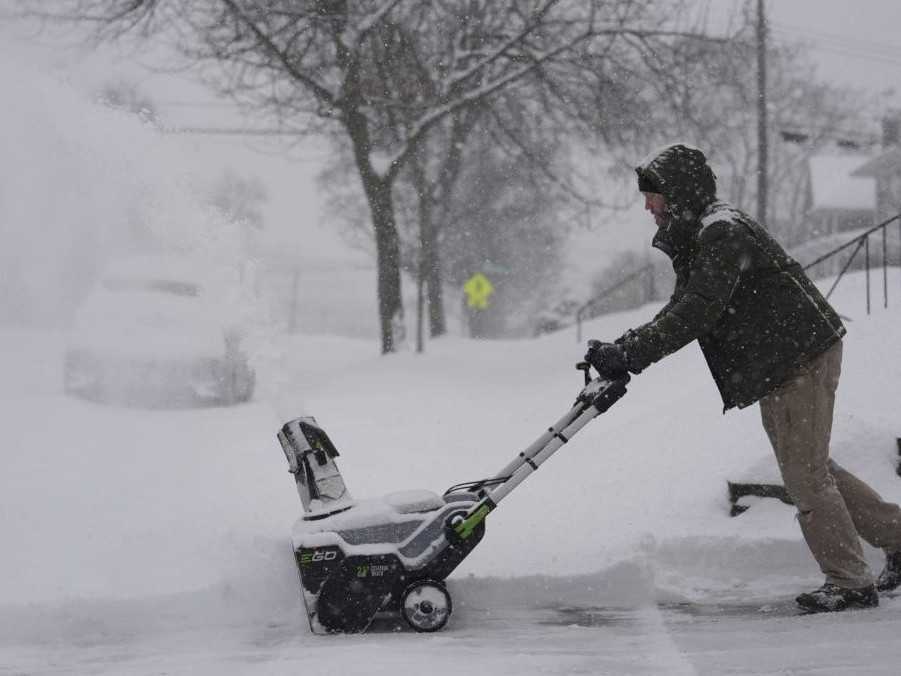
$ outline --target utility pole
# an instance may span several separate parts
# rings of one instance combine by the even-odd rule
[[[767,89],[766,66],[766,33],[765,0],[757,0],[757,28],[756,32],[758,77],[758,148],[757,189],[757,220],[763,227],[767,227],[768,154],[767,133]]]

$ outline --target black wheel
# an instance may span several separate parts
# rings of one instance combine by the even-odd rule
[[[444,628],[452,612],[452,606],[451,597],[442,583],[434,580],[421,580],[411,584],[404,592],[401,601],[401,612],[404,619],[413,629],[419,632],[434,632]]]

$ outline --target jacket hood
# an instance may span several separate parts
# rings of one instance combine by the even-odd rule
[[[686,144],[678,143],[666,146],[653,152],[636,167],[640,191],[661,193],[666,199],[669,215],[668,222],[659,228],[653,244],[673,258],[684,244],[686,236],[706,207],[716,200],[716,178],[702,151]]]

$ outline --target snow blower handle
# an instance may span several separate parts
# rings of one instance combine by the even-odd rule
[[[612,381],[618,380],[628,376],[628,367],[625,353],[622,347],[615,343],[606,342],[595,340],[588,340],[588,349],[582,360],[592,365],[602,379]]]
[[[600,377],[589,381],[581,392],[572,408],[532,444],[518,455],[492,479],[450,487],[445,495],[462,487],[468,488],[477,493],[479,501],[464,512],[452,514],[446,525],[446,536],[451,543],[466,540],[505,497],[595,417],[605,412],[625,394],[630,377],[627,372],[621,378],[609,380]],[[577,363],[577,368],[588,374],[588,369]]]
[[[584,372],[584,385],[586,386],[590,383],[592,379],[590,373],[591,366],[587,361],[583,361],[576,363],[575,368]]]

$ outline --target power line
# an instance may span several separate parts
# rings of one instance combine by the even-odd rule
[[[302,132],[278,129],[269,129],[261,128],[257,129],[239,128],[192,127],[178,127],[174,128],[162,128],[163,133],[178,134],[230,135],[257,136],[304,136]]]
[[[196,108],[237,108],[236,104],[220,101],[198,101],[194,102],[188,101],[156,101],[155,103],[163,107]]]
[[[829,52],[844,56],[884,63],[891,65],[901,65],[901,50],[889,48],[887,45],[876,47],[851,39],[842,39],[834,37],[828,37],[817,36],[814,32],[783,28],[778,26],[773,26],[773,31],[788,37],[806,37],[813,41],[811,48],[815,50]]]
[[[858,52],[838,47],[813,46],[812,49],[849,57],[855,58],[888,65],[901,66],[901,55],[896,59],[893,58]]]
[[[834,46],[811,44],[810,48],[816,51],[826,52],[848,57],[861,59],[891,65],[901,65],[901,54],[896,58],[884,55],[869,53],[842,46]]]
[[[845,43],[846,46],[862,48],[870,50],[879,50],[890,53],[888,55],[901,55],[901,48],[898,44],[878,41],[846,35],[821,31],[779,22],[771,22],[772,26],[781,31],[813,36],[819,39],[827,40],[839,43]]]

